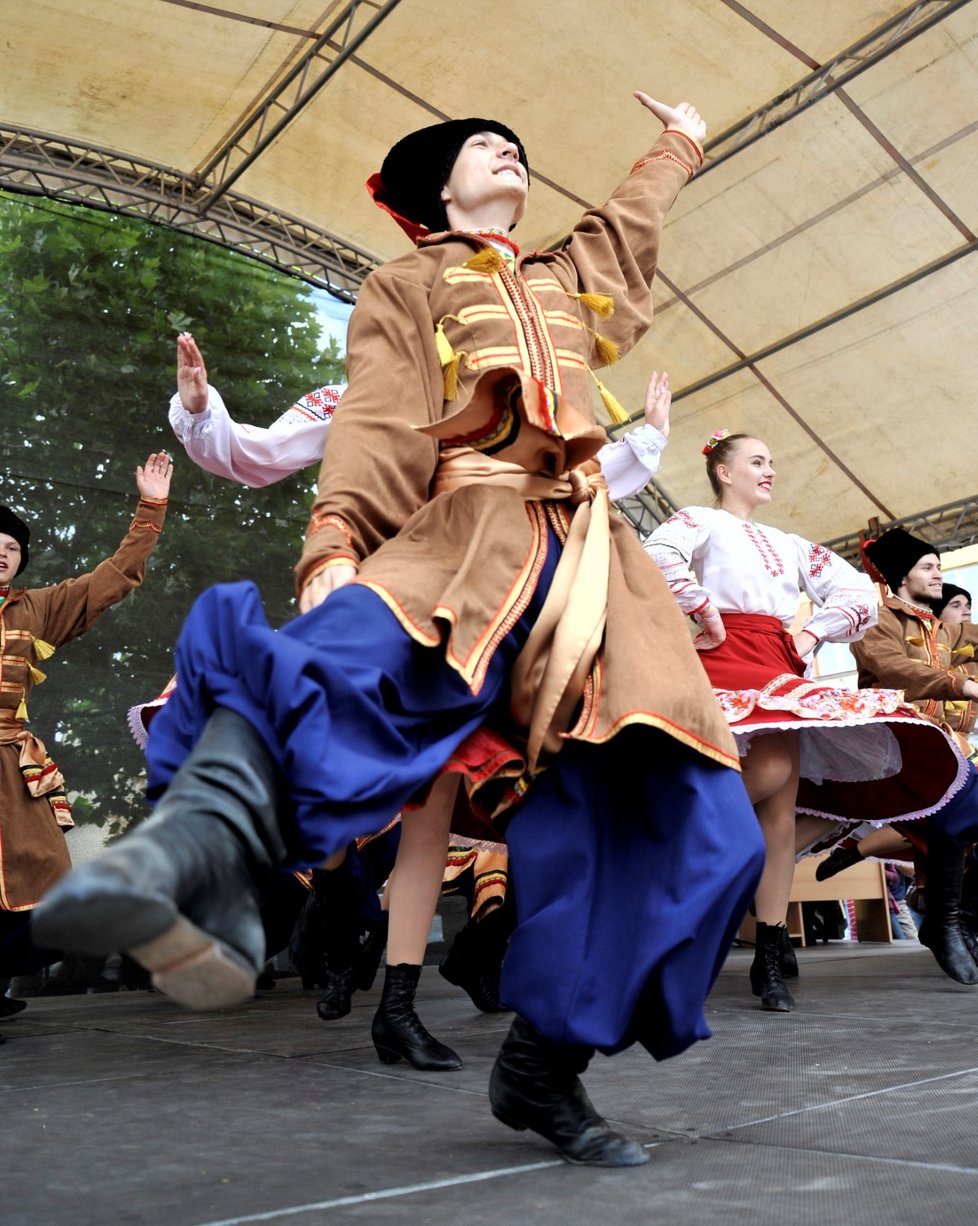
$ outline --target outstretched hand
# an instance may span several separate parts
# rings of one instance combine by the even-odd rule
[[[655,428],[665,437],[669,436],[670,422],[671,391],[667,372],[663,371],[661,375],[653,369],[646,393],[644,412],[645,422]]]
[[[700,144],[704,142],[707,130],[705,122],[692,104],[684,101],[673,107],[658,101],[641,91],[634,91],[633,96],[657,118],[667,128],[680,131],[689,136]]]
[[[181,402],[186,410],[193,414],[201,413],[206,409],[208,401],[208,389],[207,374],[203,358],[191,333],[180,333],[177,339],[177,384]]]
[[[160,499],[166,499],[169,492],[173,468],[172,460],[167,452],[151,453],[143,466],[136,466],[136,484],[141,497]]]

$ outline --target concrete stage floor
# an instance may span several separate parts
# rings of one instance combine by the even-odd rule
[[[8,1042],[0,1047],[0,1219],[5,1225],[139,1223],[221,1226],[247,1222],[460,1224],[502,1226],[642,1223],[917,1226],[978,1222],[978,990],[958,986],[940,973],[928,952],[916,945],[834,945],[801,951],[796,1013],[763,1014],[746,986],[749,952],[733,950],[708,1006],[715,1038],[658,1067],[641,1050],[594,1061],[585,1081],[598,1109],[650,1148],[651,1162],[638,1170],[606,1171],[570,1167],[540,1138],[510,1131],[492,1119],[485,1099],[489,1070],[509,1019],[478,1014],[464,995],[426,967],[418,1002],[431,1031],[456,1047],[466,1062],[463,1071],[437,1075],[379,1063],[369,1042],[369,1024],[379,987],[358,997],[351,1017],[325,1025],[314,1014],[315,997],[289,978],[237,1011],[193,1015],[150,992],[31,999],[27,1012],[0,1027]]]

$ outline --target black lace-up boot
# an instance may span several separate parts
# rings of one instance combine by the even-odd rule
[[[794,1001],[784,982],[782,966],[782,932],[787,933],[783,925],[769,925],[757,921],[755,941],[755,955],[750,970],[750,977],[753,993],[761,998],[762,1008],[773,1011],[790,1011],[794,1009]]]
[[[419,1070],[436,1071],[452,1071],[462,1067],[462,1060],[454,1051],[431,1036],[422,1023],[414,1008],[414,998],[421,971],[420,965],[403,964],[387,965],[382,997],[372,1024],[372,1038],[381,1063],[390,1064],[403,1059]]]
[[[777,929],[780,943],[781,963],[782,978],[798,977],[799,971],[796,953],[787,927],[778,925]]]
[[[819,862],[815,871],[816,880],[824,881],[858,863],[862,862],[864,858],[859,852],[857,846],[837,847],[824,859]]]

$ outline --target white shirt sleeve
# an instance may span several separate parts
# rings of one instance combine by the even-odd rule
[[[693,507],[680,510],[659,526],[643,543],[643,547],[662,572],[684,614],[695,617],[711,603],[711,595],[700,585],[691,568],[692,560],[697,548],[709,537],[710,531],[703,508]]]
[[[878,592],[871,579],[836,554],[819,544],[815,544],[795,535],[790,535],[797,551],[800,583],[815,605],[813,613],[804,628],[821,641],[838,642],[854,642],[862,638],[866,631],[877,623],[878,605]]]
[[[655,428],[646,422],[616,441],[603,446],[597,455],[608,485],[609,497],[613,500],[630,496],[641,490],[659,467],[662,452],[667,445],[668,439]]]
[[[191,414],[184,408],[178,393],[172,397],[169,412],[171,426],[190,458],[204,470],[251,487],[261,487],[271,484],[321,460],[332,415],[344,386],[318,388],[302,398],[267,428],[238,423],[231,418],[219,392],[209,385],[207,406],[200,414]]]

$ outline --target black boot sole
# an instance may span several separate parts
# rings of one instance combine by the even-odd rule
[[[516,1132],[532,1131],[556,1147],[562,1159],[570,1164],[611,1169],[633,1167],[644,1165],[649,1162],[649,1154],[636,1142],[609,1131],[609,1141],[613,1141],[605,1155],[587,1158],[578,1157],[561,1148],[554,1140],[543,1132],[509,1114],[503,1109],[491,1104],[491,1111],[494,1118]]]
[[[66,946],[83,953],[106,954],[117,950],[125,952],[151,974],[153,987],[177,1002],[197,1011],[235,1006],[253,997],[258,977],[242,956],[180,915],[170,900],[150,898],[126,889],[121,882],[80,872],[60,883],[56,896],[36,910],[33,925],[37,942],[52,948]]]

